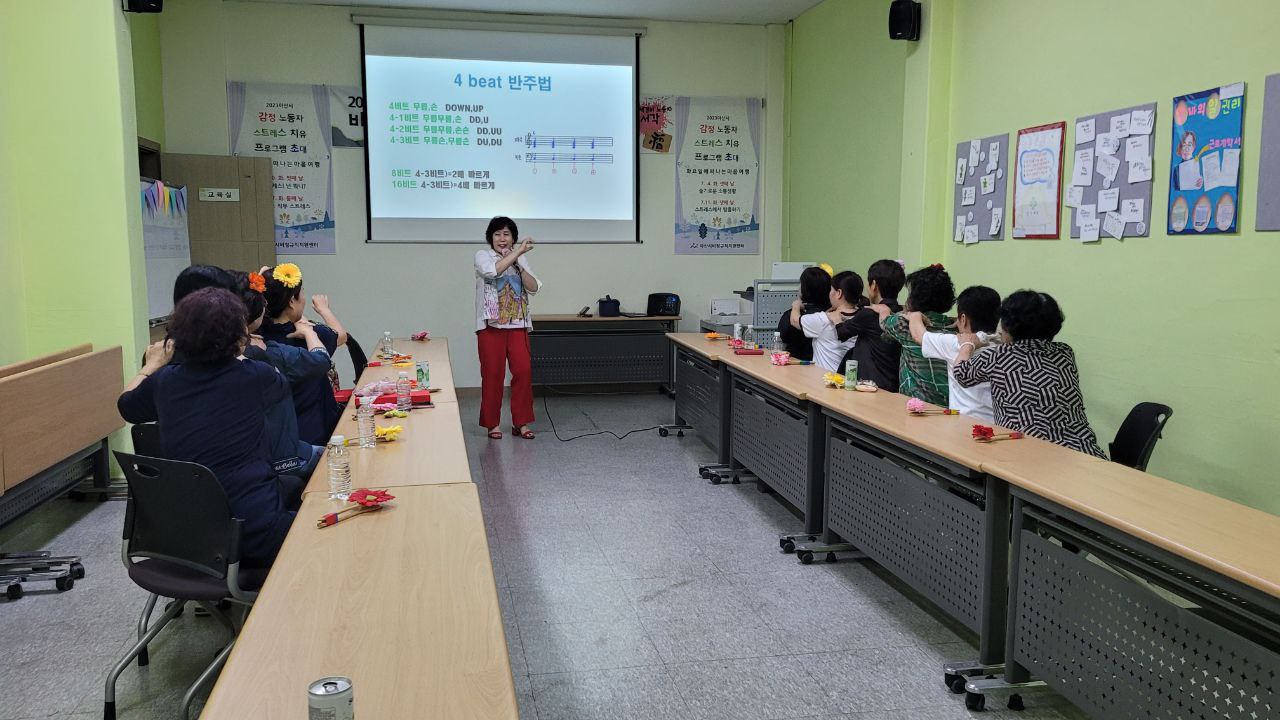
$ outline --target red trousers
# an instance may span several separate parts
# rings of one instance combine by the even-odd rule
[[[513,428],[534,422],[532,383],[531,378],[531,361],[527,328],[510,329],[487,327],[476,332],[482,384],[482,394],[479,425],[488,429],[498,427],[501,422],[501,409],[506,371],[509,363],[512,376],[511,385],[510,412]]]

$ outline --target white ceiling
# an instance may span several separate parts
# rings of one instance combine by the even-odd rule
[[[376,8],[458,11],[658,20],[748,24],[782,23],[795,18],[822,0],[254,0],[261,2],[287,2],[301,4],[354,6]]]

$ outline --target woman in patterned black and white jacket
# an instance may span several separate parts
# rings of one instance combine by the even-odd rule
[[[1004,342],[977,351],[981,341],[973,334],[962,334],[953,377],[962,386],[970,387],[983,382],[990,382],[995,420],[1000,425],[1082,452],[1106,459],[1089,424],[1084,405],[1074,353],[1070,345],[1052,341],[1062,327],[1064,316],[1055,300],[1049,294],[1021,289],[1005,298],[1000,307],[1000,328]]]

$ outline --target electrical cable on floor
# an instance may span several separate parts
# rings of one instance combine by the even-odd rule
[[[618,440],[622,440],[631,434],[659,429],[659,425],[643,428],[634,429],[626,432],[620,435],[612,431],[599,431],[581,434],[566,438],[560,436],[549,410],[547,402],[547,396],[544,394],[542,398],[544,410],[544,414],[550,425],[556,439],[561,442],[568,442],[587,437],[606,435],[611,435]],[[637,394],[635,393],[609,393],[612,394]],[[581,393],[585,395],[589,393]]]

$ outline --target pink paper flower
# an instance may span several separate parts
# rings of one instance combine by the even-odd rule
[[[926,403],[919,399],[914,397],[908,399],[906,403],[906,408],[908,412],[915,413],[924,411],[926,407]]]

